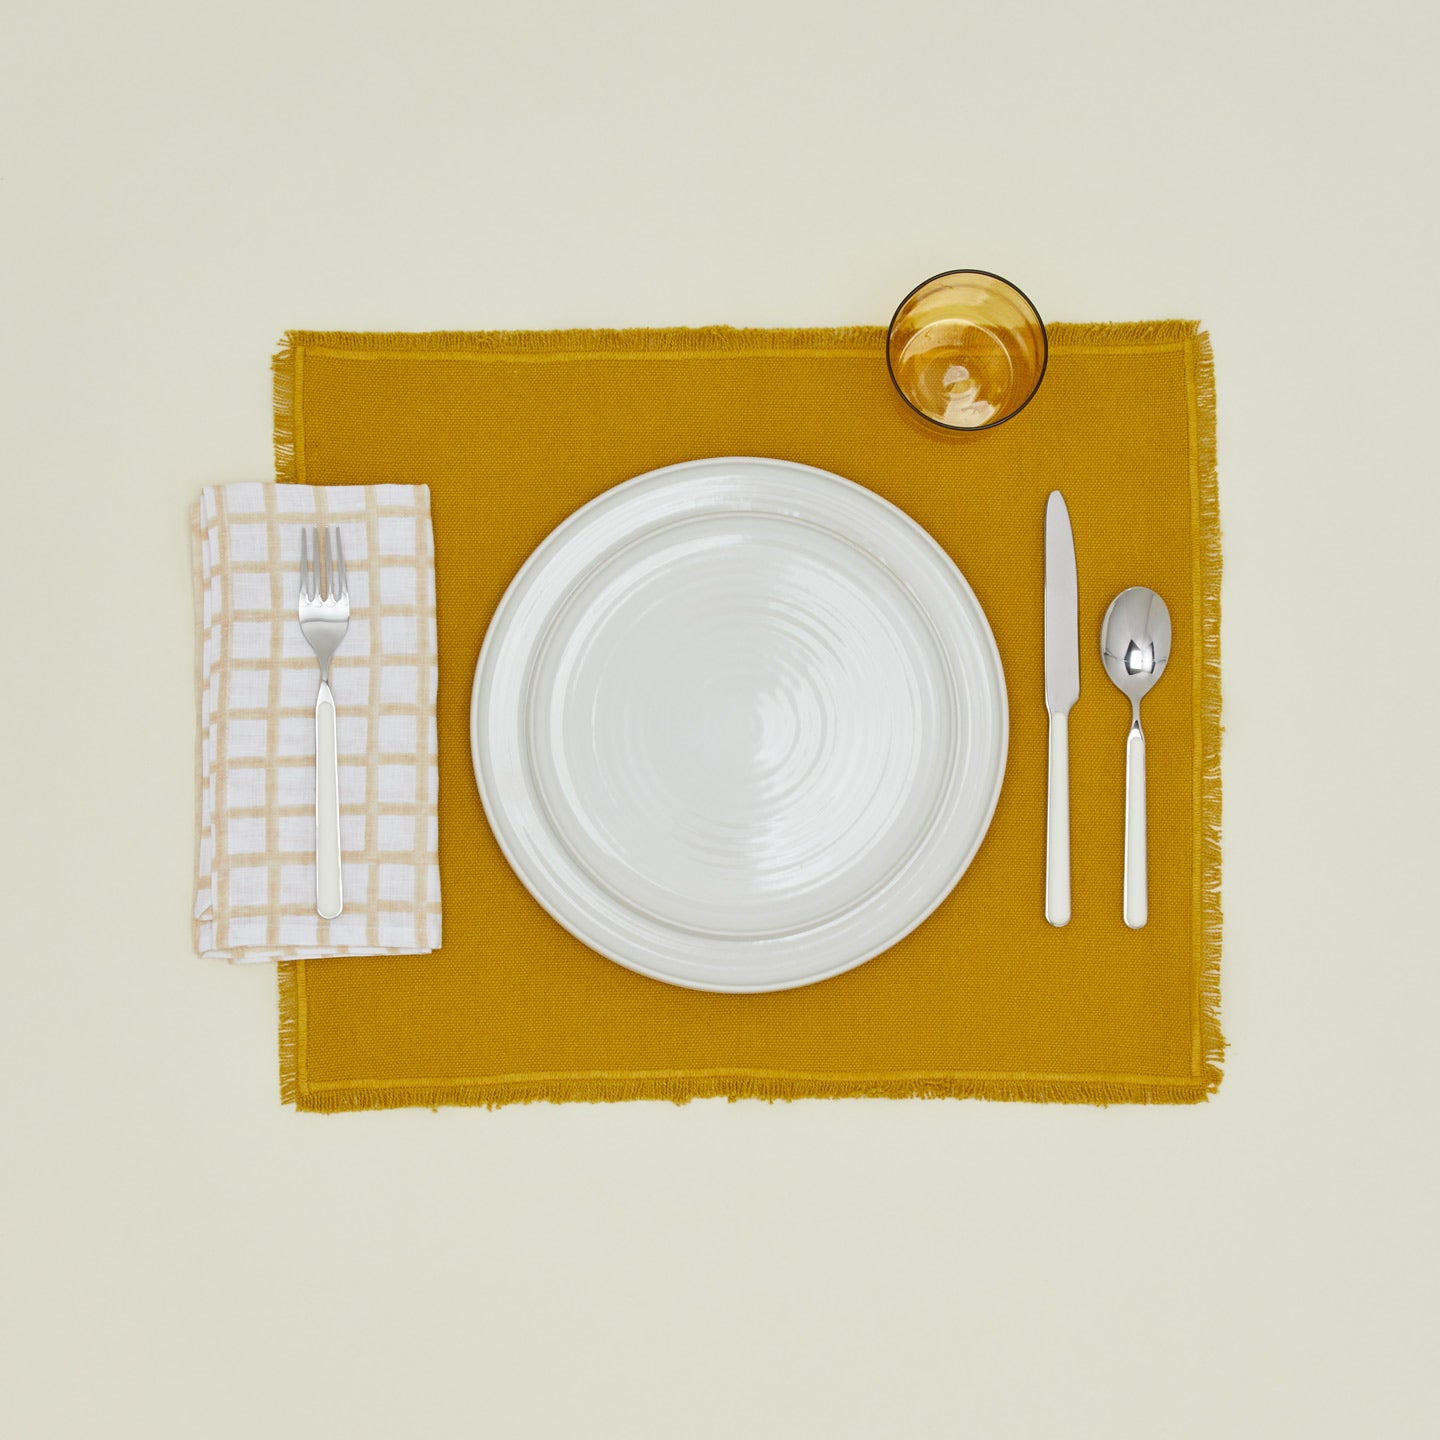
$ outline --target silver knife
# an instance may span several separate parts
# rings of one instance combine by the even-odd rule
[[[1053,926],[1064,926],[1071,917],[1068,713],[1079,696],[1078,600],[1075,552],[1070,519],[1062,493],[1053,490],[1047,500],[1045,534],[1044,639],[1045,698],[1049,717],[1049,751],[1047,808],[1046,894],[1045,915]]]

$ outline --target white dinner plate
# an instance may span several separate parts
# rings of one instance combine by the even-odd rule
[[[982,608],[952,560],[916,522],[869,490],[819,469],[756,457],[677,464],[618,485],[571,515],[535,549],[504,594],[482,645],[471,701],[472,752],[483,805],[501,848],[522,882],[557,922],[601,955],[657,980],[709,991],[756,992],[806,985],[848,970],[891,946],[927,917],[959,881],[984,837],[1002,788],[1009,722],[1001,660]]]

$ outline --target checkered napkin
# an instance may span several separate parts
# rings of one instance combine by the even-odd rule
[[[197,873],[193,930],[198,954],[240,962],[430,952],[442,943],[438,858],[437,659],[433,549],[429,490],[423,486],[314,487],[248,482],[205,489],[193,513],[199,707]],[[300,633],[297,611],[301,531],[315,524],[340,528],[351,600],[351,621],[331,667],[336,706],[344,911],[334,920],[320,920],[315,909],[314,711],[319,675],[316,659]]]

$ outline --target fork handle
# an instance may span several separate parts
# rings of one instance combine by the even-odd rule
[[[325,919],[334,918],[342,912],[341,860],[335,703],[328,682],[321,681],[316,706],[316,774],[315,793],[316,819],[316,902],[318,914]]]

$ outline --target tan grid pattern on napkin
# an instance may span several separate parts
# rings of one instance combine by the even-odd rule
[[[441,932],[438,855],[437,668],[433,543],[427,487],[388,485],[317,488],[247,482],[205,489],[193,515],[198,614],[199,798],[195,938],[198,954],[239,961],[423,953],[439,947]],[[345,554],[353,618],[331,669],[337,716],[344,912],[328,922],[315,914],[314,713],[319,669],[296,620],[301,532],[314,524],[339,527]]]

